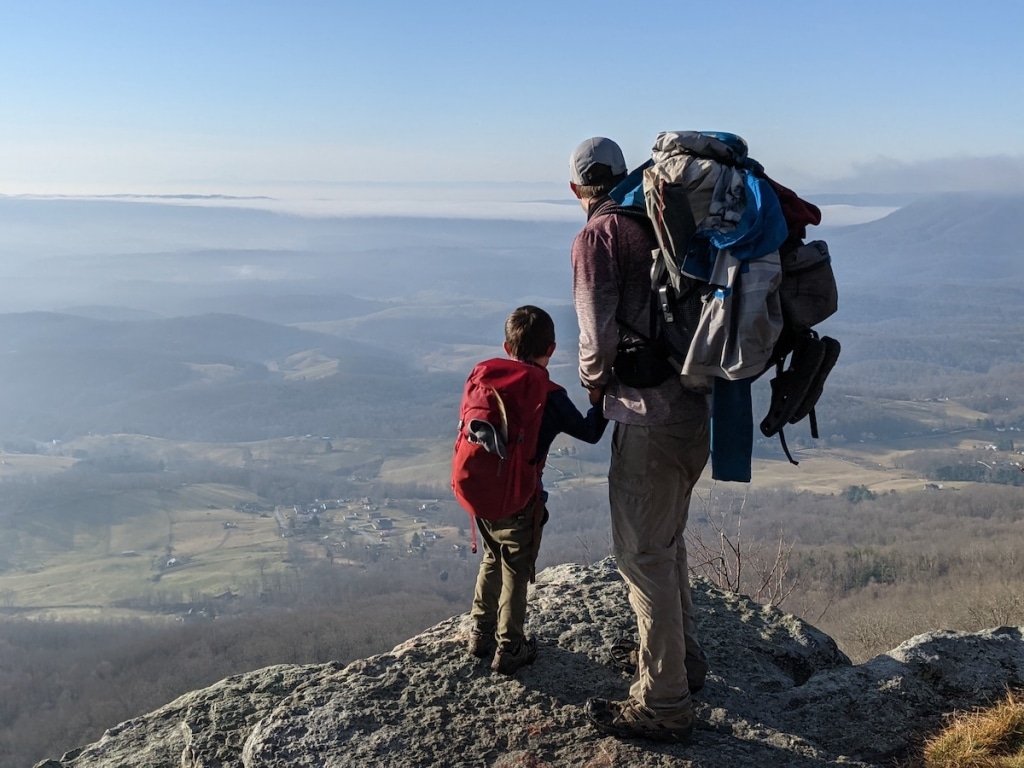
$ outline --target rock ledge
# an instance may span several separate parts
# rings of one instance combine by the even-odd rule
[[[922,735],[941,726],[946,713],[989,703],[1024,681],[1024,628],[1005,627],[972,634],[939,631],[922,635],[855,667],[828,636],[799,619],[697,580],[693,588],[702,638],[712,667],[706,686],[695,701],[699,729],[691,746],[620,741],[597,734],[585,720],[581,706],[589,696],[623,697],[630,681],[608,664],[607,647],[614,639],[635,634],[625,588],[610,559],[591,566],[561,565],[541,571],[530,594],[529,627],[541,642],[538,661],[511,680],[495,674],[464,651],[468,616],[452,617],[385,653],[343,666],[339,664],[274,666],[230,678],[185,695],[155,711],[111,728],[96,742],[36,768],[277,768],[355,766],[488,766],[492,768],[605,767],[626,765],[734,768],[738,765],[787,766],[881,766],[908,755]]]

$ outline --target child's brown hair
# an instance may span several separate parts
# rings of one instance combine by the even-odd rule
[[[549,354],[552,346],[555,342],[555,332],[553,320],[547,312],[535,306],[525,305],[514,310],[505,321],[505,340],[511,356],[517,360],[532,361]]]

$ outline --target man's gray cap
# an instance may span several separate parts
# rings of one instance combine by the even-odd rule
[[[627,173],[627,167],[621,150],[617,143],[605,137],[593,137],[584,141],[575,149],[570,158],[570,168],[571,180],[575,185],[592,186],[601,185],[610,181],[616,181]]]

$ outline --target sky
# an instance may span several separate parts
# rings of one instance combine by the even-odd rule
[[[646,159],[657,133],[664,130],[722,130],[740,134],[774,178],[801,191],[919,191],[957,189],[1024,189],[1024,1],[887,0],[696,3],[678,0],[635,3],[573,0],[315,2],[311,0],[0,0],[0,194],[226,194],[327,201],[343,198],[383,206],[399,198],[491,202],[567,198],[568,155],[580,140],[597,134],[617,139],[632,166]]]

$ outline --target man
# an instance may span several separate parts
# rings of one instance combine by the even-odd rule
[[[710,454],[707,396],[683,388],[675,375],[653,387],[635,388],[624,385],[612,371],[619,341],[627,333],[650,333],[651,250],[656,246],[652,229],[641,220],[621,213],[608,193],[628,171],[620,147],[608,138],[597,137],[582,142],[570,156],[571,187],[587,215],[587,222],[572,245],[574,301],[580,328],[579,357],[581,380],[596,404],[602,397],[605,416],[615,422],[609,477],[609,496],[614,553],[636,617],[639,639],[636,673],[627,698],[619,702],[595,698],[587,701],[587,716],[599,730],[624,738],[646,738],[679,743],[688,741],[695,725],[690,693],[702,688],[708,665],[696,637],[684,535],[691,493]]]

